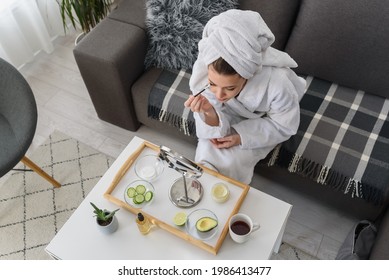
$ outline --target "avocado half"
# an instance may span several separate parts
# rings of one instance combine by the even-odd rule
[[[196,229],[201,232],[207,232],[211,230],[217,226],[218,225],[218,221],[210,217],[202,217],[204,218],[200,218],[196,223]]]

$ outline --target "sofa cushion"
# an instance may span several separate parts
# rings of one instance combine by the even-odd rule
[[[297,72],[329,80],[348,87],[361,89],[369,93],[389,98],[389,80],[386,75],[389,71],[389,55],[388,51],[389,33],[384,30],[389,24],[389,6],[387,1],[377,0],[368,1],[364,0],[302,0],[300,11],[294,28],[285,50],[298,62]]]
[[[145,60],[145,65],[147,68],[151,66],[162,68],[181,69],[191,69],[197,57],[198,51],[198,43],[201,38],[203,29],[205,25],[212,17],[217,15],[224,11],[237,7],[237,0],[189,0],[185,1],[179,0],[146,0],[147,13],[146,18],[146,24],[149,37],[149,46]]]
[[[285,167],[291,172],[305,176],[321,184],[329,186],[353,197],[358,197],[374,204],[379,205],[387,199],[389,184],[389,133],[389,99],[367,94],[363,92],[344,87],[316,78],[308,77],[307,82],[309,86],[300,103],[301,111],[301,119],[297,134],[276,148],[265,161],[270,165],[279,165]]]
[[[239,0],[239,9],[246,10],[252,10],[258,12],[262,17],[268,26],[275,36],[275,41],[272,45],[272,47],[283,50],[285,46],[295,22],[299,6],[301,0],[270,0]]]
[[[183,105],[191,91],[189,87],[189,79],[191,75],[191,71],[166,69],[160,73],[158,78],[150,92],[148,104],[148,117],[154,119],[167,123],[181,131],[186,135],[196,137],[195,127],[195,123],[192,111],[188,108],[184,107]]]
[[[131,89],[131,96],[133,100],[134,104],[134,108],[138,119],[143,125],[159,133],[166,134],[171,136],[178,140],[182,140],[184,144],[185,143],[197,144],[197,138],[195,137],[186,135],[176,127],[172,125],[167,122],[162,122],[158,119],[155,119],[148,116],[148,96],[161,74],[165,70],[158,68],[153,68],[153,67],[144,72],[144,73],[134,84]]]

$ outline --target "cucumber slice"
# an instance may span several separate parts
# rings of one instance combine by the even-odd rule
[[[140,204],[144,202],[145,198],[143,194],[138,194],[133,198],[133,202],[136,204]]]
[[[143,185],[137,185],[136,187],[136,191],[138,194],[142,194],[143,195],[146,191],[146,187]]]
[[[136,190],[132,187],[131,187],[127,189],[127,195],[130,199],[131,198],[135,197],[136,193]]]
[[[145,201],[147,202],[151,201],[151,200],[153,197],[153,192],[151,191],[147,191],[144,196],[145,197]]]

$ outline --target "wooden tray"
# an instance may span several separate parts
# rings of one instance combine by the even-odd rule
[[[151,143],[144,141],[126,161],[116,174],[111,184],[104,195],[105,198],[121,207],[122,207],[134,214],[141,212],[155,225],[203,249],[216,255],[220,248],[228,232],[228,222],[231,216],[238,212],[248,192],[250,187],[247,185],[225,176],[210,169],[200,165],[204,171],[202,176],[198,179],[204,188],[204,192],[203,197],[200,203],[194,207],[185,209],[174,206],[171,202],[168,196],[168,191],[174,180],[183,176],[166,165],[162,174],[153,184],[155,189],[154,201],[149,205],[141,209],[133,207],[124,201],[124,192],[126,187],[129,183],[138,179],[135,174],[133,166],[138,157],[149,154],[157,155],[159,152],[159,147]],[[217,215],[219,222],[219,230],[215,236],[209,240],[200,240],[193,237],[187,233],[185,227],[174,226],[173,219],[174,214],[178,212],[185,212],[188,214],[197,209],[205,209],[212,210]],[[230,193],[230,199],[224,203],[218,203],[212,200],[211,195],[211,187],[218,182],[223,182],[229,187]]]

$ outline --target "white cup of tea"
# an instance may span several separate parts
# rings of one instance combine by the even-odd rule
[[[251,218],[247,215],[242,213],[237,213],[230,218],[229,223],[229,232],[231,237],[235,242],[239,243],[243,243],[250,239],[250,237],[251,233],[259,229],[260,225],[256,223],[253,222]]]

